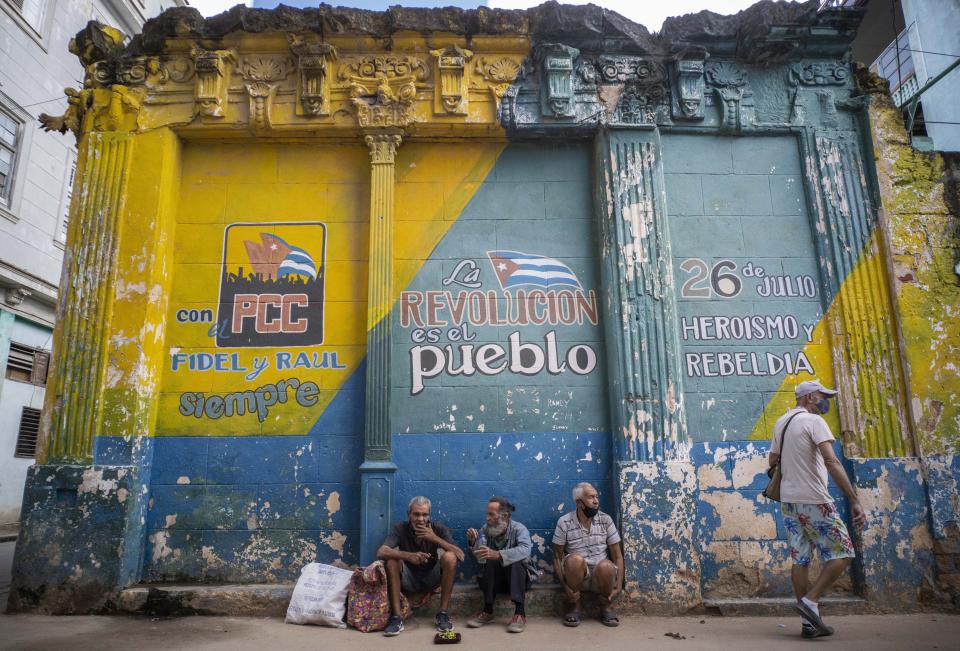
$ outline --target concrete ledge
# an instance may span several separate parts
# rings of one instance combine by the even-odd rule
[[[779,617],[795,615],[793,607],[795,600],[791,598],[765,598],[731,599],[724,598],[720,599],[705,599],[703,603],[704,608],[708,613],[726,616],[775,616]],[[876,613],[877,609],[871,606],[866,600],[856,597],[834,597],[821,599],[819,606],[824,616],[849,615],[858,615]]]
[[[118,608],[121,612],[159,616],[205,615],[212,616],[257,616],[284,617],[295,584],[232,584],[220,585],[174,584],[141,585],[122,590],[118,600]],[[557,585],[533,585],[527,594],[526,610],[529,615],[559,615],[564,609],[563,592]],[[466,617],[479,610],[482,605],[479,589],[469,585],[457,585],[454,590],[449,610],[454,617]],[[415,611],[415,615],[433,617],[439,605],[439,596],[433,596],[423,608]],[[505,594],[495,602],[495,613],[506,615],[513,612],[513,605]],[[594,616],[599,614],[598,604],[592,595],[585,595],[583,604],[585,615]],[[617,608],[618,612],[632,612],[625,599]]]

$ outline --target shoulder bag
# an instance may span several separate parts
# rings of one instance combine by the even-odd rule
[[[780,452],[777,463],[768,469],[767,473],[769,480],[767,485],[763,492],[764,496],[771,500],[781,502],[780,489],[782,477],[782,471],[781,466],[786,435],[789,426],[794,418],[802,412],[797,412],[788,419],[781,436],[781,443]]]

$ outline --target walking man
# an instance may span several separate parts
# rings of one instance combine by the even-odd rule
[[[583,482],[574,487],[573,494],[576,510],[564,515],[559,519],[553,536],[554,568],[556,576],[563,587],[571,608],[564,617],[564,625],[574,627],[579,625],[581,620],[580,607],[581,591],[597,592],[602,606],[601,622],[608,626],[619,626],[619,619],[611,608],[612,601],[620,594],[624,575],[624,561],[620,546],[620,536],[611,517],[599,510],[598,492],[591,484]]]
[[[453,625],[447,611],[453,588],[457,562],[464,560],[464,552],[455,545],[447,527],[440,523],[431,521],[431,501],[422,495],[411,499],[408,506],[408,521],[399,523],[394,526],[377,552],[378,559],[384,560],[386,565],[388,589],[392,612],[384,632],[384,636],[395,636],[404,630],[400,597],[401,591],[408,595],[428,595],[440,584],[441,598],[440,608],[436,615],[436,626],[439,631],[452,630]]]
[[[495,597],[498,592],[508,592],[515,607],[515,612],[507,628],[510,633],[522,633],[526,627],[525,606],[525,593],[530,582],[537,572],[530,560],[532,544],[528,528],[511,518],[516,508],[506,497],[494,496],[489,499],[486,510],[486,524],[479,532],[472,528],[466,531],[471,550],[483,568],[479,583],[483,596],[483,609],[472,617],[467,623],[468,627],[478,628],[492,621]]]
[[[849,500],[854,525],[860,528],[865,522],[864,510],[832,446],[835,439],[822,415],[829,410],[831,398],[838,394],[815,380],[802,382],[795,388],[796,406],[775,422],[774,436],[768,461],[771,468],[779,462],[781,470],[781,508],[785,526],[788,532],[792,559],[792,584],[797,603],[795,607],[803,618],[802,637],[809,638],[832,635],[834,631],[822,621],[817,602],[848,567],[855,554],[846,526],[828,490],[828,474],[841,489]],[[824,565],[816,582],[810,585],[808,568],[815,548]]]

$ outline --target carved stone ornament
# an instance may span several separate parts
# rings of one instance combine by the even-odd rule
[[[643,125],[652,126],[657,123],[658,109],[665,103],[666,91],[663,85],[659,84],[647,85],[633,83],[627,85],[619,99],[613,120],[615,124],[630,125]]]
[[[279,57],[258,56],[244,58],[240,64],[239,69],[246,82],[245,86],[250,99],[250,124],[256,129],[267,129],[271,127],[271,114],[273,101],[277,88],[277,82],[281,81],[289,75],[292,67],[290,61],[285,57]]]
[[[675,56],[673,61],[674,83],[674,99],[672,109],[673,118],[681,120],[700,120],[704,119],[705,61],[710,55],[704,48],[685,48]]]
[[[618,56],[604,55],[599,58],[597,67],[598,67],[601,83],[624,83],[635,82],[643,84],[662,82],[666,76],[664,67],[660,62],[647,58],[632,56]]]
[[[544,44],[540,49],[538,60],[540,69],[541,109],[543,116],[562,118],[570,118],[575,116],[575,108],[573,78],[574,74],[574,61],[579,55],[578,49],[560,44]]]
[[[444,49],[431,50],[431,55],[435,58],[438,72],[435,87],[435,114],[445,114],[463,115],[467,113],[468,93],[468,69],[467,65],[473,58],[473,51],[463,49],[456,45],[451,45]]]
[[[506,57],[494,60],[490,60],[482,57],[475,63],[475,72],[482,76],[484,80],[490,84],[490,88],[495,100],[498,112],[500,107],[500,103],[505,94],[514,82],[524,76],[523,63]]]
[[[402,141],[401,135],[397,134],[374,134],[365,136],[364,140],[370,151],[371,159],[371,163],[375,165],[394,165],[396,152]]]
[[[191,51],[196,75],[195,94],[196,107],[200,115],[211,117],[223,117],[228,91],[231,66],[237,60],[233,50],[206,50],[194,45]]]
[[[727,131],[740,131],[742,124],[742,102],[745,92],[746,80],[741,70],[732,63],[724,62],[719,62],[710,66],[706,72],[707,81],[713,86],[721,102],[721,129]]]
[[[417,93],[416,82],[429,78],[429,70],[423,61],[416,57],[374,56],[345,62],[339,67],[338,78],[342,81],[348,81],[350,86],[350,101],[356,111],[359,127],[405,127],[414,121],[414,105]]]
[[[337,49],[332,45],[294,35],[289,36],[291,50],[297,58],[297,68],[299,72],[297,93],[298,103],[297,111],[298,115],[317,116],[330,114],[329,104],[330,100],[328,62],[337,60]]]
[[[817,62],[805,64],[799,63],[791,65],[789,72],[789,80],[792,85],[819,86],[830,85],[845,85],[850,77],[850,70],[847,64],[839,61],[831,61],[829,62]]]

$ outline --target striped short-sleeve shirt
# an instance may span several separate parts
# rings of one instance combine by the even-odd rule
[[[589,565],[594,566],[601,561],[609,558],[608,546],[619,543],[621,538],[611,517],[605,513],[599,512],[594,516],[588,530],[581,527],[575,511],[564,515],[558,520],[553,538],[553,545],[566,545],[566,553],[580,555]]]

